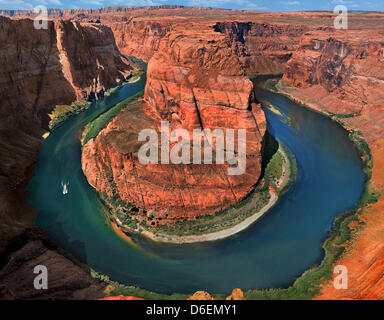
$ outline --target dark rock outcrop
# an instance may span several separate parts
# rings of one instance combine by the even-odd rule
[[[0,295],[0,300],[23,299],[81,299],[90,300],[99,299],[105,296],[106,283],[96,279],[91,278],[88,271],[82,269],[81,266],[59,253],[60,249],[55,245],[37,228],[30,228],[17,237],[12,239],[0,256],[0,282],[1,286]],[[48,288],[36,290],[34,286],[34,279],[38,275],[34,273],[34,268],[38,265],[42,265],[46,267],[48,272]]]

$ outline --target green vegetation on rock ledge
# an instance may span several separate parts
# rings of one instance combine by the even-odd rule
[[[196,235],[201,235],[216,232],[227,229],[236,225],[255,213],[259,211],[268,204],[270,197],[266,183],[262,186],[258,187],[243,201],[226,209],[219,211],[212,215],[202,216],[197,216],[195,220],[189,220],[179,221],[173,224],[161,225],[154,227],[148,226],[144,227],[155,234],[159,232],[165,234],[181,236]]]
[[[144,92],[143,90],[117,104],[113,107],[90,122],[86,125],[82,135],[81,144],[84,145],[90,140],[96,137],[102,129],[104,129],[109,122],[116,116],[117,116],[123,107],[130,102],[138,99],[143,96]]]
[[[282,155],[280,152],[276,152],[272,157],[265,170],[265,177],[269,180],[274,182],[278,182],[281,177],[283,173],[283,164],[284,160]]]
[[[81,102],[82,101],[78,102],[75,102],[70,105],[57,105],[50,115],[49,115],[51,119],[49,123],[49,130],[53,130],[59,126],[73,115],[78,114],[84,110],[89,108],[89,107],[91,103],[83,101]]]
[[[361,131],[354,131],[349,134],[350,139],[353,141],[359,152],[361,156],[363,170],[367,177],[366,180],[365,187],[357,207],[361,208],[365,206],[365,205],[369,203],[373,203],[377,202],[381,195],[372,185],[370,181],[371,177],[371,173],[373,166],[373,158],[368,145],[364,139]]]
[[[124,295],[125,296],[133,296],[145,299],[146,300],[186,300],[194,293],[186,294],[180,294],[176,293],[170,294],[163,294],[150,291],[133,286],[124,285],[112,280],[107,276],[92,270],[91,273],[92,277],[96,278],[107,283],[111,286],[111,290],[109,291],[109,295],[112,296]],[[218,300],[225,300],[227,295],[223,294],[214,294],[213,297]]]
[[[278,151],[274,154],[269,162],[266,167],[264,175],[266,180],[274,186],[279,193],[283,193],[292,182],[296,180],[298,171],[296,159],[294,155],[287,146],[286,146],[279,140],[279,147]]]
[[[131,216],[132,213],[137,213],[140,209],[135,207],[130,204],[123,201],[116,195],[112,198],[107,197],[105,193],[101,195],[102,200],[108,207],[111,212],[111,218],[116,219],[132,232],[147,230],[155,234],[159,233],[163,234],[180,236],[195,235],[200,235],[208,233],[220,231],[231,227],[239,223],[251,215],[260,210],[268,203],[270,196],[268,190],[268,185],[264,184],[262,187],[258,187],[255,191],[239,204],[230,207],[224,210],[219,211],[212,215],[207,216],[197,217],[193,220],[185,220],[183,219],[172,224],[160,225],[155,227],[149,226],[145,220],[139,221]],[[149,222],[153,217],[149,216],[148,218]]]

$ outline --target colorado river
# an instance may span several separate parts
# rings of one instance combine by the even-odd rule
[[[87,110],[72,117],[48,136],[39,154],[38,162],[28,188],[31,193],[27,203],[37,208],[39,214],[35,224],[43,229],[55,242],[95,270],[109,276],[113,280],[153,291],[168,293],[174,292],[188,293],[203,289],[211,293],[230,292],[235,286],[243,289],[285,287],[289,285],[308,268],[321,261],[323,254],[321,244],[331,229],[334,218],[342,212],[353,208],[363,191],[365,178],[357,151],[349,139],[346,131],[328,118],[299,106],[279,95],[257,89],[257,96],[272,103],[279,108],[281,115],[265,110],[269,132],[288,147],[296,157],[298,168],[297,180],[272,209],[260,220],[244,231],[227,239],[214,242],[183,245],[160,244],[135,236],[131,236],[136,245],[130,244],[115,233],[107,221],[103,211],[103,207],[95,191],[88,183],[81,170],[79,132],[86,123],[119,102],[143,89],[145,84],[145,76],[140,81],[121,87],[103,100],[95,103]],[[63,195],[61,181],[69,182],[68,194]]]

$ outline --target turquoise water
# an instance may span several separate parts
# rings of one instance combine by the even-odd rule
[[[224,240],[208,243],[184,245],[172,245],[160,244],[132,235],[137,246],[133,246],[116,235],[108,224],[101,210],[102,206],[93,188],[89,186],[81,170],[80,155],[79,131],[88,121],[117,103],[143,89],[145,82],[144,78],[138,82],[122,87],[110,96],[94,104],[86,111],[71,118],[47,138],[39,154],[38,162],[28,188],[32,192],[27,203],[38,208],[39,214],[35,224],[43,228],[50,237],[65,249],[97,271],[110,276],[112,280],[158,292],[169,293],[173,292],[188,293],[202,289],[212,293],[229,292],[237,286],[243,289],[281,287],[287,287],[308,268],[320,262],[323,257],[322,242],[330,231],[334,218],[343,211],[353,208],[362,193],[365,177],[360,166],[360,159],[345,130],[327,118],[296,105],[284,97],[259,90],[256,93],[258,98],[268,100],[280,108],[283,118],[265,109],[269,132],[291,149],[297,160],[298,176],[289,191],[282,196],[275,207],[268,212],[262,219],[243,232]],[[63,196],[61,181],[69,181],[69,193]]]

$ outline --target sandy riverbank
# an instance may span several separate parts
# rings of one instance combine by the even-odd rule
[[[126,82],[130,84],[138,82],[141,78],[141,76],[138,76],[138,77],[131,80],[129,80]]]
[[[277,183],[277,187],[279,193],[281,191],[289,184],[292,173],[291,164],[288,156],[284,149],[280,143],[278,151],[283,158],[282,175]]]
[[[230,228],[211,233],[200,235],[179,236],[163,234],[155,234],[151,232],[147,231],[141,232],[141,234],[155,241],[179,244],[186,243],[205,242],[218,240],[226,238],[236,234],[239,232],[244,230],[263,216],[269,209],[273,207],[277,201],[278,197],[275,193],[271,192],[269,202],[259,211],[255,213],[238,224]]]

